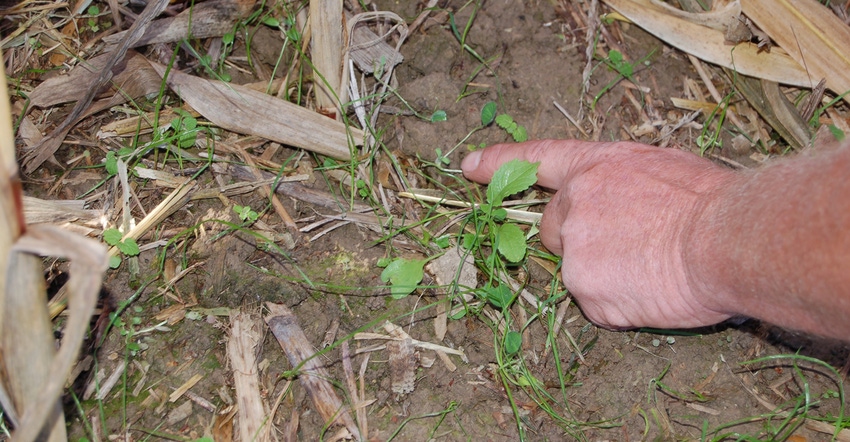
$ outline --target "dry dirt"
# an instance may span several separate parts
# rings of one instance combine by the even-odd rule
[[[115,388],[100,408],[94,399],[81,402],[82,414],[69,398],[66,409],[73,441],[90,436],[91,424],[104,437],[128,435],[128,440],[197,438],[222,432],[213,423],[233,398],[233,378],[225,346],[228,322],[220,307],[260,310],[267,301],[291,307],[303,331],[317,351],[331,325],[338,324],[337,343],[356,331],[383,332],[381,325],[389,319],[417,340],[435,342],[434,309],[421,309],[437,301],[430,289],[394,301],[382,285],[377,260],[388,255],[389,246],[372,230],[352,222],[311,240],[316,231],[290,234],[273,213],[261,219],[281,234],[281,252],[266,251],[248,234],[234,233],[211,241],[215,228],[165,251],[169,265],[197,266],[164,297],[161,280],[145,286],[122,316],[127,325],[137,317],[136,331],[160,324],[159,315],[176,304],[187,317],[165,327],[129,338],[141,348],[125,359],[128,337],[114,327],[96,353],[97,367],[77,378],[77,395],[97,371],[109,375],[126,359],[126,387]],[[568,309],[566,329],[584,351],[581,361],[561,333],[558,338],[564,385],[562,390],[552,352],[546,350],[546,332],[538,320],[524,334],[522,355],[531,374],[545,384],[549,402],[561,421],[550,416],[516,384],[509,390],[527,440],[691,440],[721,424],[763,415],[809,388],[813,398],[838,388],[825,368],[802,363],[802,378],[787,359],[744,367],[741,363],[755,358],[799,352],[843,368],[849,354],[845,346],[780,331],[752,321],[683,333],[643,331],[611,332],[592,327],[574,304]],[[404,161],[421,166],[417,158],[433,162],[436,149],[448,150],[479,124],[479,109],[490,100],[528,129],[529,138],[582,138],[582,134],[552,105],[556,101],[576,117],[583,115],[583,128],[599,140],[627,139],[645,121],[641,111],[673,123],[685,112],[674,109],[667,98],[683,96],[684,78],[698,78],[687,59],[635,27],[618,25],[613,37],[631,61],[652,54],[637,70],[634,83],[647,91],[643,95],[623,80],[602,96],[593,114],[580,110],[586,44],[584,30],[571,13],[579,7],[553,7],[551,2],[490,0],[479,10],[469,32],[468,45],[491,62],[493,72],[474,73],[482,67],[452,36],[443,9],[457,11],[456,21],[462,28],[473,8],[461,1],[439,2],[440,8],[401,46],[405,60],[397,69],[398,95],[423,115],[444,109],[448,120],[434,123],[408,115],[383,115],[379,122],[386,148]],[[364,373],[369,440],[480,440],[518,440],[518,423],[502,380],[495,373],[494,331],[478,318],[469,316],[450,322],[442,345],[465,350],[468,362],[452,356],[455,372],[440,360],[415,370],[415,391],[402,395],[392,393],[387,352],[372,352]],[[278,436],[298,416],[297,438],[305,441],[331,437],[296,379],[269,423]],[[258,346],[262,392],[271,406],[287,383],[291,367],[271,333]],[[173,232],[192,226],[210,209],[235,222],[233,211],[216,199],[190,203],[169,219],[164,231]],[[139,284],[123,268],[109,273],[106,284],[113,306],[133,297]],[[281,42],[279,35],[262,26],[254,36],[256,62],[274,64]],[[346,396],[339,345],[319,356],[341,396]],[[376,8],[395,12],[410,23],[425,6],[419,2],[375,1]],[[171,393],[197,374],[202,378],[190,391],[216,406],[213,413],[185,396],[169,403]],[[295,220],[333,212],[284,197],[283,204]],[[158,272],[162,247],[140,254],[141,282]],[[494,126],[475,133],[467,142],[474,145],[509,141],[509,136]],[[682,129],[663,142],[670,148],[694,149],[695,129]],[[593,71],[588,98],[617,78],[604,64]],[[551,277],[534,264],[529,264],[530,288],[544,297]],[[757,420],[728,429],[763,438],[765,425],[780,425],[780,416],[768,422]],[[316,173],[311,187],[344,194],[348,190]],[[399,237],[394,255],[422,253],[414,239]],[[266,203],[256,192],[232,198],[232,203],[260,208]],[[45,194],[47,172],[27,181],[28,193]],[[829,440],[829,436],[801,427],[793,440]],[[810,413],[817,417],[837,412],[837,400],[831,398]],[[97,182],[89,179],[84,185],[64,187],[61,194],[76,197]],[[752,164],[748,154],[720,153],[741,163]],[[457,168],[466,146],[454,153],[449,168]],[[161,190],[141,187],[142,198],[155,198]],[[272,158],[281,162],[295,152],[284,148]],[[349,340],[352,351],[375,343]],[[435,359],[433,351],[420,350],[419,361]],[[365,355],[353,356],[354,373],[359,371]],[[403,210],[422,213],[421,208],[407,201]],[[636,139],[649,142],[658,135],[657,130]],[[458,185],[430,170],[431,175],[448,185]],[[625,94],[627,90],[642,103],[636,106]],[[59,153],[61,163],[76,152]],[[200,181],[212,184],[212,176],[201,176]],[[397,98],[387,104],[405,108]],[[122,405],[121,391],[127,391],[126,406]],[[459,99],[467,86],[474,92]],[[299,269],[314,283],[306,284]]]

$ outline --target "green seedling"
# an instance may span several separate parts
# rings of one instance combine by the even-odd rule
[[[103,239],[107,244],[118,248],[122,255],[129,257],[137,256],[140,252],[140,249],[135,239],[131,238],[122,239],[123,235],[118,229],[112,228],[103,231]],[[114,269],[120,266],[122,260],[120,256],[110,257],[109,266]]]
[[[184,149],[192,147],[195,143],[200,130],[197,119],[187,112],[180,109],[174,109],[178,116],[173,119],[170,124],[171,129],[168,134],[174,138],[174,144],[180,148]]]
[[[628,62],[624,57],[622,53],[616,50],[610,50],[606,58],[601,59],[602,63],[618,74],[618,77],[603,87],[601,91],[595,95],[590,109],[594,110],[599,99],[620,81],[624,79],[636,84],[633,76],[635,72],[635,67],[641,64],[649,65],[648,59],[655,53],[654,48],[650,53],[633,63]]]
[[[382,282],[391,284],[391,294],[394,299],[400,299],[405,297],[413,292],[421,281],[424,275],[424,266],[428,259],[415,259],[397,258],[393,260],[385,259],[378,261],[378,267],[385,267],[380,276]]]
[[[233,210],[238,216],[241,221],[251,223],[255,222],[260,215],[249,206],[234,205]]]
[[[538,163],[531,163],[519,160],[513,160],[502,165],[494,174],[486,192],[486,199],[487,203],[480,206],[474,215],[478,228],[475,234],[462,234],[462,244],[469,249],[481,248],[482,242],[486,241],[495,246],[497,251],[509,262],[515,264],[520,262],[526,256],[527,248],[524,232],[517,226],[507,221],[505,208],[500,207],[506,197],[527,190],[536,182]],[[491,254],[488,260],[488,267],[496,269],[495,254]]]
[[[483,106],[480,112],[480,124],[474,128],[457,144],[445,153],[439,148],[435,149],[436,157],[435,164],[441,168],[450,164],[449,156],[460,146],[464,144],[474,133],[487,127],[495,122],[500,127],[513,137],[516,142],[527,141],[527,132],[525,128],[517,124],[509,114],[501,114],[497,115],[497,104],[491,100]],[[440,112],[445,116],[445,112],[437,111],[435,115]],[[446,171],[450,173],[456,171]],[[478,147],[484,147],[483,145]]]
[[[97,18],[101,11],[97,5],[92,5],[87,8],[86,14],[88,17],[86,23],[87,29],[94,33],[101,31]]]
[[[503,129],[510,135],[511,135],[516,142],[523,142],[528,139],[527,132],[524,126],[521,126],[516,123],[510,115],[506,114],[501,114],[495,118],[495,121],[498,126]]]

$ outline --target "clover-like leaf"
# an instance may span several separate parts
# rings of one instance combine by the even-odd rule
[[[122,236],[123,236],[119,230],[114,228],[110,228],[103,231],[103,239],[109,246],[114,246],[121,242]]]
[[[391,294],[394,299],[401,299],[413,292],[418,284],[422,279],[424,275],[423,267],[427,260],[397,258],[387,265],[381,274],[380,278],[385,283],[389,282],[391,286]]]
[[[514,121],[512,117],[510,115],[506,114],[502,114],[495,117],[495,123],[500,127],[504,129],[508,128]]]
[[[123,254],[127,256],[135,256],[140,253],[140,249],[135,239],[131,238],[126,238],[125,240],[118,243],[116,245],[119,250]]]
[[[519,142],[517,143],[527,141],[528,137],[526,129],[524,126],[517,126],[517,127],[511,134],[514,140],[514,141]]]
[[[487,189],[487,200],[491,205],[496,206],[500,205],[506,197],[525,190],[534,184],[537,180],[537,171],[539,163],[531,163],[521,160],[513,160],[504,164],[495,172]]]
[[[508,355],[512,355],[516,353],[520,350],[522,342],[522,336],[519,332],[511,330],[507,332],[505,336],[505,340],[504,344],[505,351]]]

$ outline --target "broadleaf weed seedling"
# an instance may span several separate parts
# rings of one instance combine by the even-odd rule
[[[128,257],[138,256],[140,253],[140,249],[135,239],[129,237],[122,240],[123,234],[117,229],[111,228],[105,230],[103,233],[103,240],[110,246],[117,247],[121,254]],[[113,269],[119,267],[122,261],[121,256],[111,256],[109,262],[109,267]]]
[[[444,166],[448,166],[450,162],[449,156],[469,139],[475,133],[489,126],[494,123],[511,135],[516,142],[522,142],[527,140],[527,132],[525,127],[518,125],[509,114],[505,113],[497,115],[497,104],[491,100],[483,106],[480,112],[480,124],[475,127],[462,139],[454,146],[444,153],[440,148],[435,149],[436,157],[435,164],[441,171],[451,173],[458,173],[461,171],[443,169]],[[478,147],[484,147],[483,145]]]
[[[634,77],[635,67],[642,64],[648,65],[648,60],[655,52],[655,48],[646,55],[637,61],[633,63],[627,61],[621,52],[612,49],[608,52],[608,56],[600,59],[602,63],[618,74],[617,78],[607,84],[595,95],[591,105],[591,110],[595,110],[595,107],[599,99],[610,90],[620,81],[624,79],[636,84]]]

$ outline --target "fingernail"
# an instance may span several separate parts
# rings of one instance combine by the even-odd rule
[[[482,151],[474,151],[467,155],[462,161],[461,165],[461,169],[465,172],[470,172],[476,170],[481,160],[482,155]]]

